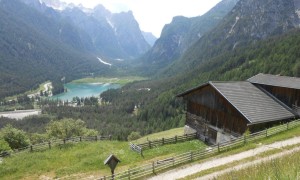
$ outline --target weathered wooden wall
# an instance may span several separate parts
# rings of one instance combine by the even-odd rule
[[[216,139],[216,132],[219,130],[229,133],[236,134],[242,134],[246,131],[248,122],[230,103],[213,88],[209,85],[204,87],[189,94],[184,97],[187,102],[187,111],[186,124],[196,129],[199,133],[212,139]]]
[[[299,107],[300,105],[300,90],[296,89],[287,88],[281,87],[277,87],[265,85],[258,85],[270,93],[285,104],[291,108],[295,107],[295,106]]]

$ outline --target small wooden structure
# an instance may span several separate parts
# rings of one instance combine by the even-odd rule
[[[112,175],[112,179],[114,179],[114,171],[118,163],[121,162],[115,155],[111,154],[104,162],[104,164],[109,166],[111,170]]]
[[[293,105],[298,107],[300,100],[300,78],[283,77],[279,84],[276,80],[277,76],[260,74],[246,81],[230,82],[209,82],[178,95],[178,97],[183,97],[187,101],[186,112],[186,125],[196,130],[199,138],[210,143],[215,144],[228,141],[242,135],[248,129],[253,132],[266,128],[272,124],[293,119],[299,115],[296,107],[293,110]],[[277,83],[272,83],[272,86],[263,82],[271,82],[271,80]],[[288,84],[297,84],[288,88]],[[252,81],[256,80],[256,84]]]

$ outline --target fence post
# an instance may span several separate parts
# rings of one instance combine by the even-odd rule
[[[95,136],[95,140],[96,142],[98,138],[96,137],[98,136]]]
[[[30,149],[31,153],[33,150],[33,146],[31,144]]]
[[[164,138],[162,138],[162,145],[164,145]]]
[[[177,143],[177,134],[175,137],[175,143]]]
[[[220,146],[218,142],[218,153],[220,153]]]
[[[130,169],[128,169],[128,179],[130,180]]]
[[[191,151],[190,154],[190,160],[193,161],[193,151]]]
[[[152,162],[152,169],[154,175],[155,173],[155,164],[156,163]]]
[[[244,144],[246,144],[246,135],[244,135]]]
[[[151,149],[152,148],[151,145],[151,141],[148,141],[149,148]]]
[[[80,143],[82,141],[82,137],[80,135]]]
[[[289,122],[287,122],[287,131],[289,128]]]
[[[268,135],[268,129],[266,129],[266,138]]]
[[[112,136],[110,134],[109,136],[109,140],[111,141],[112,140]]]
[[[66,139],[63,139],[63,143],[66,144]]]
[[[141,147],[140,152],[141,155],[144,159],[143,153],[143,149]]]
[[[50,141],[48,142],[49,148],[50,150],[51,148],[51,142]]]

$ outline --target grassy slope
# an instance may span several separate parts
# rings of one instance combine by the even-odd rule
[[[4,162],[0,166],[0,179],[37,179],[42,176],[55,177],[63,177],[71,175],[85,174],[86,173],[90,175],[92,174],[98,177],[110,174],[109,168],[103,165],[103,161],[112,153],[116,155],[121,161],[121,162],[116,169],[116,173],[146,163],[154,161],[156,159],[160,159],[193,150],[205,148],[207,147],[203,143],[197,140],[165,146],[145,151],[144,152],[144,159],[139,154],[132,151],[129,148],[128,142],[108,141],[103,141],[94,143],[86,142],[72,145],[72,143],[61,149],[57,147],[42,152],[24,153],[20,154],[4,159]],[[169,136],[174,134],[174,130],[164,132],[158,135],[160,136]],[[159,136],[153,134],[150,138],[154,136]],[[176,132],[182,131],[177,129]]]
[[[42,176],[46,176],[54,178],[64,177],[68,176],[72,179],[87,176],[93,175],[97,177],[110,174],[108,167],[104,166],[103,161],[112,153],[114,154],[122,161],[116,169],[116,173],[150,162],[179,154],[189,151],[203,149],[207,146],[197,140],[193,141],[169,145],[168,145],[144,151],[144,158],[129,149],[128,142],[111,141],[91,142],[86,142],[72,145],[72,143],[61,149],[57,147],[41,152],[25,153],[6,158],[0,166],[0,179],[37,179]],[[220,153],[220,156],[224,156],[237,153],[257,147],[260,143],[267,144],[281,140],[287,139],[296,136],[300,136],[300,127],[298,127],[288,131],[254,142],[250,143],[245,146]],[[171,136],[183,134],[182,128],[178,128],[160,133],[147,136],[137,141],[140,142],[148,138],[152,140]],[[282,165],[278,164],[274,164],[277,166],[283,166],[290,167],[282,170],[280,175],[281,177],[290,172],[292,168],[297,166],[300,164],[292,164],[295,162],[299,162],[295,154],[295,161],[291,162],[293,160],[286,160],[287,164]],[[193,177],[199,177],[196,173]],[[243,176],[237,179],[243,179]],[[249,171],[245,173],[253,173]]]

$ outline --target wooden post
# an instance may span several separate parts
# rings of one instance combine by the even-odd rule
[[[63,139],[63,143],[66,144],[66,139]]]
[[[220,147],[219,142],[217,148],[218,146],[218,153],[220,153]]]
[[[187,134],[185,134],[185,141],[187,141]]]
[[[109,136],[109,140],[111,141],[112,140],[112,136],[110,134]]]
[[[49,140],[48,146],[49,144],[49,149],[51,149],[51,142]]]
[[[190,161],[193,161],[193,152],[191,150],[190,155]]]
[[[98,136],[95,136],[95,140],[96,142],[98,138],[96,137]]]
[[[244,135],[244,143],[245,145],[247,141],[246,140],[246,135]]]
[[[152,148],[151,145],[151,141],[148,141],[149,146],[150,150]]]
[[[287,122],[287,131],[289,128],[289,122]]]
[[[144,159],[143,153],[143,149],[141,147],[140,152],[141,155]]]
[[[130,180],[130,169],[128,169],[128,179]]]
[[[82,141],[82,137],[80,135],[80,143]]]
[[[268,135],[268,129],[266,129],[266,138]]]
[[[162,145],[164,145],[164,138],[162,138]]]
[[[31,153],[33,150],[33,146],[31,144],[30,149]]]
[[[177,134],[175,137],[175,143],[177,143]]]
[[[155,173],[155,164],[156,163],[152,162],[152,169],[154,175]]]

